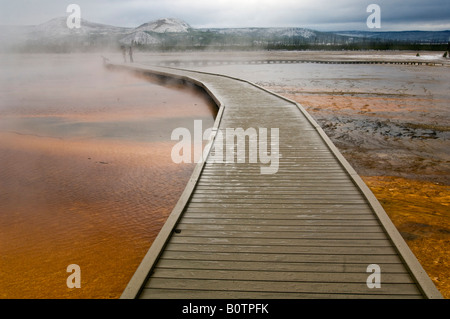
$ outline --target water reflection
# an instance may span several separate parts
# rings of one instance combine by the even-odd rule
[[[0,298],[118,298],[180,196],[193,169],[193,164],[176,165],[172,163],[170,156],[175,141],[169,140],[172,128],[192,126],[194,119],[202,119],[206,128],[213,125],[215,113],[211,101],[192,89],[162,87],[126,72],[112,72],[103,68],[99,57],[88,55],[8,55],[1,58],[0,94],[0,196]],[[81,289],[68,289],[66,267],[71,264],[78,264],[81,268]]]

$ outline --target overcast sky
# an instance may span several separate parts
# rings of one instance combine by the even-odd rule
[[[366,12],[367,6],[372,3],[380,5],[381,11],[381,28],[375,31],[414,30],[450,30],[450,0],[279,0],[117,0],[0,0],[0,25],[22,25],[39,24],[56,17],[67,16],[66,9],[69,4],[74,3],[80,5],[82,18],[94,22],[127,27],[135,27],[143,23],[164,17],[172,17],[184,20],[192,26],[197,28],[230,27],[304,27],[324,31],[361,30],[369,30],[366,24],[367,17],[371,14]]]

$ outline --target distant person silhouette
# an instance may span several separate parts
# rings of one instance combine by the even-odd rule
[[[133,50],[131,45],[129,48],[129,58],[131,63],[132,63],[134,62],[133,57]]]
[[[125,46],[121,46],[122,53],[124,61],[124,63],[128,62],[126,60],[126,48]]]

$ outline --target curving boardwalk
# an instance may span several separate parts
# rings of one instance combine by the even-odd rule
[[[108,65],[109,67],[124,68],[161,77],[167,77],[192,82],[202,87],[213,97],[220,108],[214,129],[239,128],[279,128],[279,163],[277,174],[261,175],[260,163],[198,163],[185,191],[147,254],[123,293],[122,298],[353,298],[443,298],[404,241],[374,196],[316,123],[299,105],[248,82],[230,77],[184,70],[142,65]],[[367,282],[372,273],[368,268],[372,264],[379,265],[381,288],[369,288]]]

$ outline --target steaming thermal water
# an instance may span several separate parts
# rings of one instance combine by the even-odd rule
[[[178,127],[192,127],[195,119],[203,120],[203,126],[207,128],[213,125],[215,110],[210,101],[197,92],[187,89],[162,87],[129,73],[110,71],[103,68],[100,57],[89,55],[5,55],[0,58],[0,225],[0,298],[118,298],[180,196],[192,172],[193,164],[174,164],[171,159],[171,150],[176,141],[171,141],[171,131]],[[81,269],[81,288],[69,289],[66,284],[69,264],[78,264]]]

